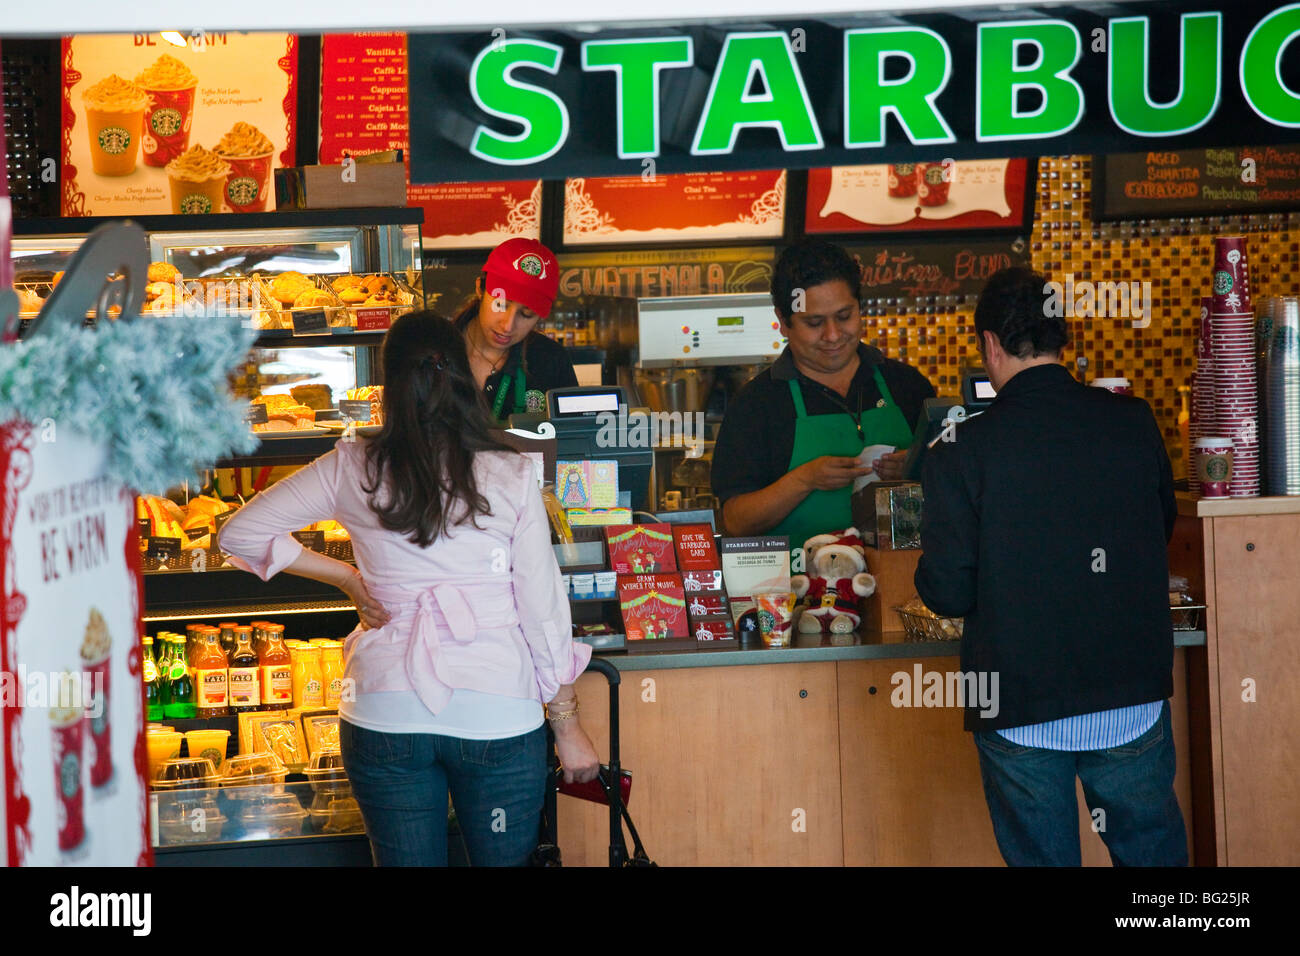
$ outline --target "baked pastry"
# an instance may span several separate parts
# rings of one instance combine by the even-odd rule
[[[35,314],[39,313],[43,305],[43,299],[33,291],[26,289],[17,290],[19,304],[19,314]]]
[[[292,387],[290,391],[293,399],[300,404],[314,410],[328,409],[332,407],[332,391],[328,385],[322,384],[306,384]]]
[[[162,282],[172,282],[180,276],[180,271],[173,265],[163,262],[151,262],[148,268],[147,278],[149,283]]]
[[[340,293],[347,289],[357,289],[361,287],[363,282],[362,277],[350,274],[335,278],[331,283],[332,289],[336,292]]]
[[[359,304],[363,302],[368,298],[368,294],[358,286],[346,288],[338,292],[340,298],[344,303],[351,304]]]
[[[314,288],[309,288],[298,295],[293,301],[291,308],[302,308],[326,306],[332,306],[335,301],[333,296],[326,291]]]
[[[59,271],[55,272],[51,282],[52,287],[57,286],[63,277],[65,273],[62,269]]]
[[[370,295],[365,301],[361,303],[362,307],[390,307],[400,304],[394,292],[383,290],[377,290]]]
[[[395,282],[387,276],[377,274],[364,277],[361,284],[361,288],[368,293],[373,294],[380,291],[396,293],[397,289]]]
[[[289,271],[276,276],[271,285],[272,295],[280,302],[285,305],[291,305],[300,294],[314,287],[310,279],[301,273],[294,271]]]

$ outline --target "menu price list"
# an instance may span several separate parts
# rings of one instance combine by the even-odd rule
[[[1300,148],[1291,146],[1261,147],[1245,146],[1228,148],[1115,154],[1101,158],[1097,218],[1110,220],[1293,210],[1300,204]]]

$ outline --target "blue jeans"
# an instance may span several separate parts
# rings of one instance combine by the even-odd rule
[[[1080,866],[1081,858],[1075,776],[1079,777],[1094,822],[1115,866],[1187,866],[1188,858],[1184,820],[1173,789],[1175,752],[1168,702],[1151,730],[1127,744],[1108,749],[1088,751],[1061,751],[1017,745],[993,731],[975,732],[983,784],[997,842],[1005,862],[1011,866]]]
[[[474,740],[431,734],[394,734],[372,731],[340,720],[340,743],[344,763],[363,817],[376,866],[447,866],[448,792],[465,842],[471,866],[525,866],[537,845],[547,763],[545,726],[516,737],[491,740]]]

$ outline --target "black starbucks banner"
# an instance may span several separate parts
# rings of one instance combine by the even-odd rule
[[[803,19],[626,30],[411,34],[408,42],[412,182],[642,175],[691,171],[809,167],[1064,153],[1118,153],[1293,142],[1300,138],[1300,42],[1300,5],[1267,0],[1168,2],[1111,4],[1095,10],[1059,7],[872,15],[828,21]]]

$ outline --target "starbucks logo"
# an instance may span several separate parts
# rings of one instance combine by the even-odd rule
[[[215,748],[207,748],[202,750],[199,757],[208,759],[212,762],[214,767],[220,766],[224,755]]]
[[[536,278],[541,278],[545,276],[545,265],[542,259],[536,254],[526,254],[516,261],[515,265],[517,269],[527,274]]]
[[[943,184],[944,180],[944,169],[940,166],[930,166],[925,171],[925,179],[928,184],[933,185]]]
[[[525,397],[525,405],[527,412],[532,413],[541,412],[545,411],[545,395],[542,391],[534,389],[526,390]]]
[[[258,181],[250,177],[240,177],[230,180],[226,188],[226,195],[232,205],[237,206],[249,205],[257,200],[260,190]]]
[[[150,127],[157,135],[165,137],[174,135],[182,129],[182,115],[179,110],[172,108],[164,108],[153,112],[150,121]]]
[[[98,144],[102,151],[110,155],[118,155],[126,151],[130,146],[132,141],[130,134],[126,129],[119,127],[106,127],[100,131],[97,138]]]
[[[761,609],[758,612],[759,627],[760,631],[771,633],[775,630],[775,616],[769,611]]]
[[[1217,482],[1227,480],[1229,472],[1229,467],[1226,458],[1220,457],[1213,457],[1206,462],[1205,469],[1206,475],[1209,480]]]
[[[60,786],[62,795],[67,799],[74,798],[80,789],[80,767],[78,756],[74,753],[66,753],[60,764]]]
[[[1233,282],[1231,274],[1226,271],[1217,271],[1214,276],[1214,293],[1217,295],[1225,294],[1231,291],[1233,287]]]
[[[212,212],[212,204],[209,198],[202,194],[189,194],[182,198],[179,205],[182,214],[206,214]]]
[[[895,165],[895,170],[900,175],[909,176],[914,174],[915,164],[911,163],[900,163]]]

